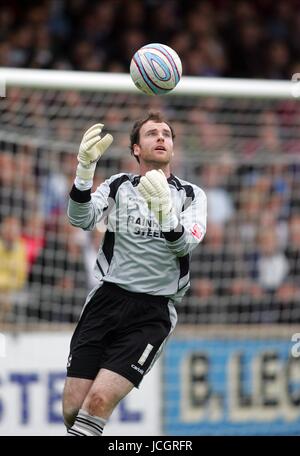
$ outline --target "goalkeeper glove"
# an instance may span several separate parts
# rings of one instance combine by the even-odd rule
[[[174,230],[178,224],[178,220],[174,212],[172,204],[171,193],[168,182],[162,170],[151,170],[141,177],[140,182],[137,188],[147,203],[149,208],[154,214],[161,227],[162,231]]]
[[[92,180],[95,172],[96,164],[99,159],[104,153],[106,149],[110,146],[113,140],[112,134],[106,134],[102,139],[100,135],[104,125],[99,123],[94,125],[87,130],[84,135],[82,139],[77,157],[79,163],[78,163],[76,175],[77,177],[86,181]]]

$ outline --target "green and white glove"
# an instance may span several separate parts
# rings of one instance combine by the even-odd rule
[[[101,132],[104,125],[99,123],[94,125],[87,130],[84,135],[82,139],[77,157],[79,163],[78,164],[76,174],[77,178],[84,181],[92,181],[95,171],[97,162],[101,157],[114,140],[111,134],[107,134],[101,139]]]
[[[138,190],[145,200],[150,210],[152,211],[161,227],[162,231],[167,231],[174,230],[178,224],[178,220],[174,212],[172,204],[171,193],[167,179],[162,170],[151,170],[141,177],[140,182],[137,187]]]

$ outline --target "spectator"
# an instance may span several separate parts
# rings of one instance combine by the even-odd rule
[[[0,229],[0,323],[7,321],[7,318],[17,297],[18,292],[22,290],[26,282],[28,267],[26,253],[26,246],[24,241],[21,236],[21,231],[20,222],[18,218],[14,216],[7,216],[2,221]]]
[[[289,279],[295,283],[293,284],[300,286],[299,277],[300,279],[300,213],[293,213],[289,221],[289,233],[287,245],[285,253],[289,263]]]
[[[289,48],[286,42],[282,41],[272,41],[267,48],[267,63],[265,72],[264,76],[268,79],[289,79],[290,76],[289,71],[289,66],[291,59]]]
[[[223,225],[233,217],[234,213],[234,206],[231,195],[226,189],[226,185],[233,171],[233,164],[231,155],[225,155],[216,163],[208,163],[204,165],[201,171],[201,183],[206,192],[208,204],[208,222],[210,223]],[[226,168],[226,156],[227,158],[228,168]]]
[[[25,219],[33,214],[37,208],[38,204],[38,198],[36,190],[36,184],[34,176],[33,163],[32,157],[25,152],[19,152],[17,156],[10,153],[1,151],[0,156],[0,220],[9,215],[14,215],[20,220],[22,224],[25,223]],[[18,165],[16,168],[16,162],[17,161]]]
[[[68,184],[67,178],[62,168],[63,162],[57,159],[57,162],[50,161],[51,165],[47,170],[47,174],[41,178],[40,208],[42,216],[49,222],[53,220],[53,218],[65,213],[67,204]]]
[[[44,219],[37,212],[32,218],[27,219],[23,229],[23,233],[21,237],[25,244],[26,248],[26,253],[29,272],[32,266],[35,262],[45,244],[44,223]]]
[[[253,278],[257,281],[264,290],[270,293],[274,292],[282,285],[288,274],[289,268],[288,260],[284,253],[280,249],[278,243],[278,239],[275,228],[274,226],[273,229],[263,229],[258,233],[257,246],[256,252],[252,256],[252,266],[251,270]]]
[[[228,292],[229,285],[234,278],[247,277],[247,272],[243,256],[238,244],[235,244],[236,249],[228,248],[226,240],[226,227],[222,225],[209,223],[206,235],[202,248],[199,253],[197,251],[192,259],[192,265],[195,275],[197,272],[197,277],[203,279],[209,279],[212,283],[210,288],[214,289],[216,293],[221,296]],[[208,289],[207,285],[205,288]]]
[[[28,317],[33,318],[37,318],[45,321],[72,322],[76,321],[80,313],[88,285],[87,280],[87,270],[84,262],[83,247],[85,239],[80,236],[77,229],[68,224],[64,221],[55,227],[59,230],[59,236],[54,230],[47,233],[44,247],[32,268],[29,279],[31,285],[32,301],[28,308]]]

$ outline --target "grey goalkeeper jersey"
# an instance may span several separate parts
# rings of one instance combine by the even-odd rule
[[[173,230],[162,232],[155,218],[137,189],[140,177],[132,174],[123,173],[112,176],[102,183],[93,194],[90,190],[82,191],[78,190],[74,185],[71,191],[68,209],[68,216],[71,224],[86,230],[91,230],[100,222],[107,224],[107,229],[101,246],[99,250],[95,267],[95,273],[100,282],[112,282],[129,291],[169,297],[175,302],[179,302],[182,298],[189,286],[189,265],[191,252],[203,238],[206,230],[207,209],[205,193],[198,187],[171,174],[168,179],[173,205],[179,221],[178,226]]]

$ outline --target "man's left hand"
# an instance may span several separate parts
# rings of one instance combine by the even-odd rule
[[[160,225],[164,226],[168,223],[174,225],[174,214],[172,214],[172,206],[171,191],[165,175],[162,170],[151,170],[141,177],[140,182],[137,187],[138,190],[147,203],[149,208],[154,214]],[[173,229],[176,227],[171,227],[169,228]]]

